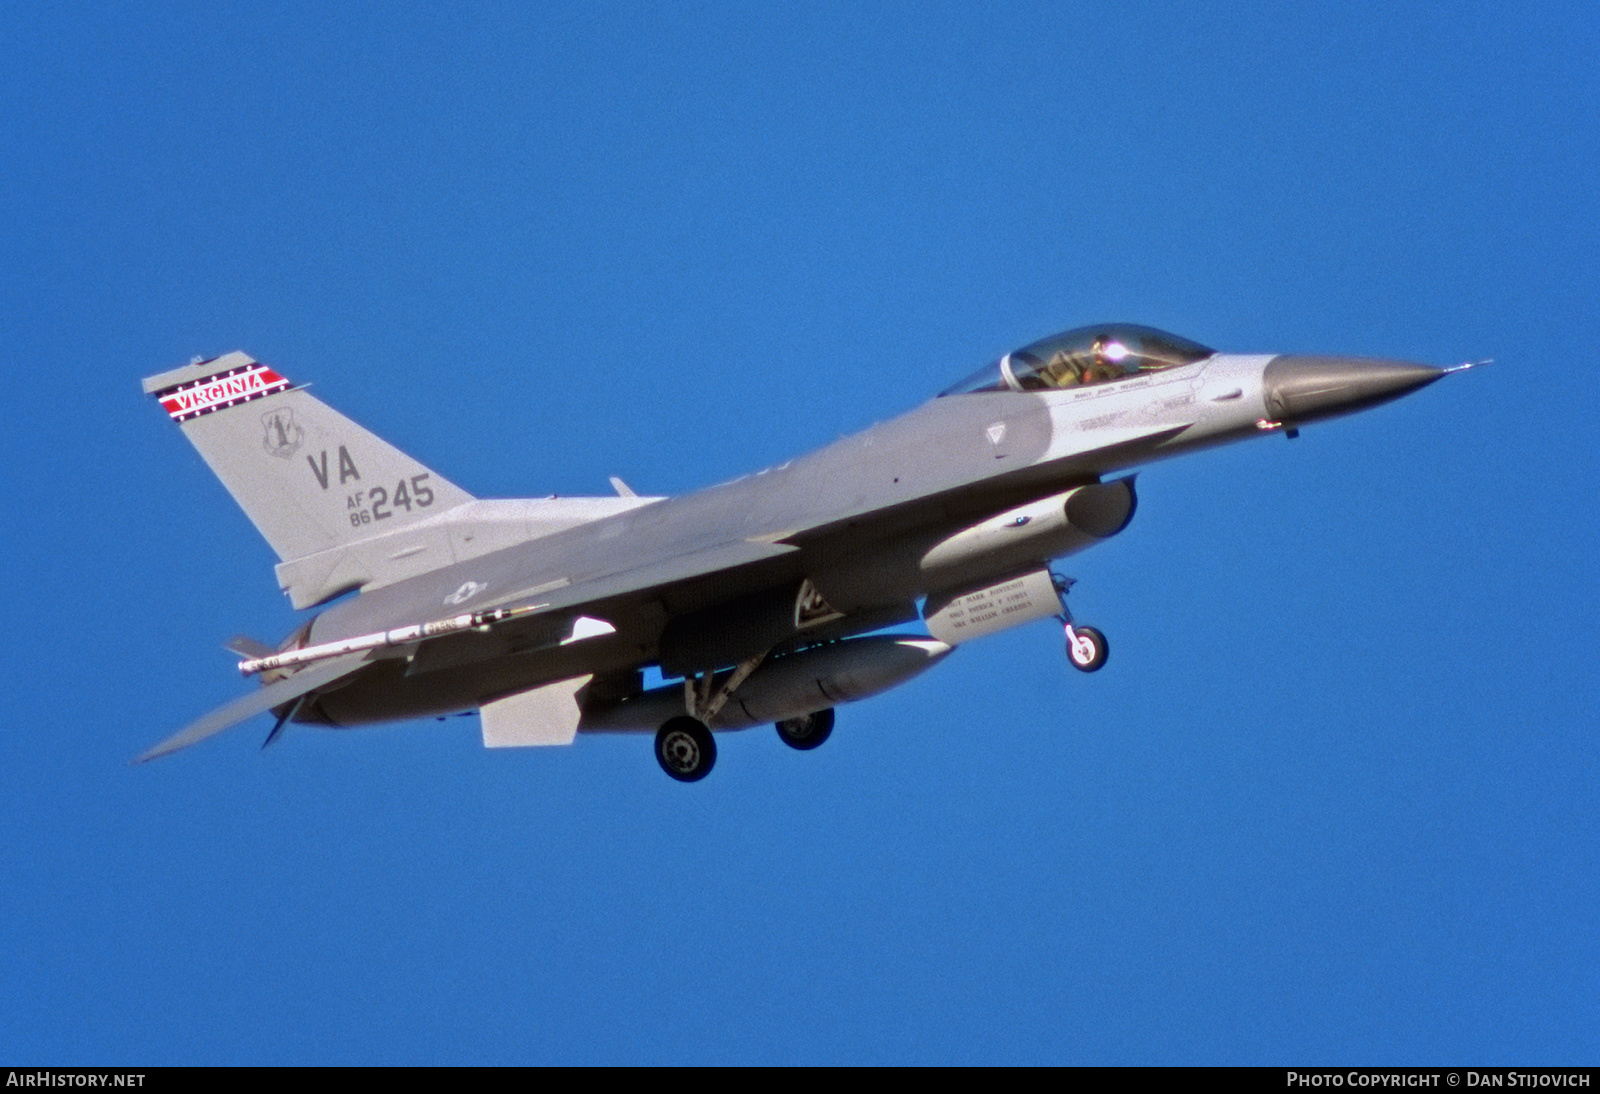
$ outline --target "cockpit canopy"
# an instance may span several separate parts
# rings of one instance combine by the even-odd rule
[[[1186,339],[1148,327],[1131,324],[1104,324],[1073,329],[1030,344],[1003,357],[959,383],[940,392],[940,397],[971,392],[1008,391],[1020,392],[1054,390],[1108,382],[1194,363],[1214,355],[1215,351]]]

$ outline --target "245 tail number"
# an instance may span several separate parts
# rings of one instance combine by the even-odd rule
[[[352,527],[358,527],[393,517],[398,508],[411,513],[413,507],[425,508],[434,503],[434,492],[425,484],[430,474],[424,473],[400,480],[392,492],[380,486],[347,495],[347,510]]]

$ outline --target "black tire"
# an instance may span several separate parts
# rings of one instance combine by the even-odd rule
[[[835,714],[832,707],[803,716],[774,723],[780,739],[787,745],[798,750],[809,750],[817,748],[826,741],[831,734],[835,723]]]
[[[712,734],[704,724],[695,718],[685,715],[671,718],[659,728],[655,740],[655,753],[660,766],[671,777],[682,782],[693,782],[702,779],[711,771],[716,759],[716,747]]]
[[[1070,640],[1066,643],[1066,652],[1069,663],[1081,672],[1093,672],[1099,670],[1106,662],[1109,651],[1107,641],[1103,633],[1092,627],[1082,626],[1075,626],[1074,630],[1080,641],[1086,641],[1093,646],[1093,655],[1086,659],[1082,658],[1082,651],[1076,648]]]

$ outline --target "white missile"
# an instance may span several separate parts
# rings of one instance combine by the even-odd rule
[[[486,632],[494,625],[539,610],[544,604],[526,607],[483,611],[291,650],[259,658],[243,660],[238,667],[242,675],[249,676],[268,671],[299,666],[357,651],[410,646],[427,639],[470,630]],[[605,621],[581,616],[571,622],[569,633],[555,644],[566,645],[573,641],[615,632],[615,628]]]
[[[881,693],[915,677],[945,658],[954,647],[930,637],[892,634],[857,637],[769,659],[742,683],[710,722],[711,729],[730,730],[795,718]],[[668,719],[685,713],[684,687],[674,683],[617,703],[584,710],[579,729],[585,732],[654,731]]]

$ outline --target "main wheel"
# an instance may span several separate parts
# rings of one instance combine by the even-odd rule
[[[777,722],[775,726],[780,739],[786,744],[798,750],[808,750],[815,749],[827,740],[834,728],[835,716],[833,708],[828,708],[800,717]]]
[[[655,740],[655,750],[658,761],[663,769],[670,777],[683,782],[697,781],[709,774],[716,760],[716,748],[712,734],[704,724],[697,719],[685,715],[671,718],[659,728]]]
[[[1104,635],[1094,627],[1074,626],[1075,639],[1069,638],[1066,643],[1066,652],[1069,660],[1073,667],[1084,672],[1094,672],[1103,666],[1108,656],[1108,644]]]

